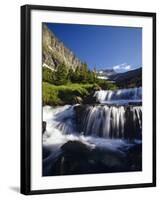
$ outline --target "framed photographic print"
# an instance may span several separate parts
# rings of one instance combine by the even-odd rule
[[[156,14],[143,12],[123,11],[61,7],[30,5],[21,6],[21,194],[35,194],[116,189],[146,187],[156,186]]]

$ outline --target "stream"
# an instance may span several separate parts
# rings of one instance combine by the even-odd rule
[[[46,129],[43,135],[43,176],[65,175],[78,174],[101,173],[123,172],[136,171],[142,171],[142,87],[136,88],[123,89],[115,91],[107,91],[101,90],[95,92],[94,96],[97,100],[97,104],[91,105],[82,105],[78,104],[53,107],[49,106],[43,106],[43,119],[46,123]]]

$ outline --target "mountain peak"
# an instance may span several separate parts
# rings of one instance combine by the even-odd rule
[[[76,57],[72,51],[63,44],[47,26],[45,23],[43,23],[42,28],[42,58],[43,66],[45,66],[54,70],[55,69],[61,64],[63,63],[69,68],[75,69],[76,67],[80,67],[82,66],[82,62]]]

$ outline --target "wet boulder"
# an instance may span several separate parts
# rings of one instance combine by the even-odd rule
[[[74,155],[79,156],[79,155],[85,157],[83,156],[87,156],[91,153],[92,149],[90,146],[80,141],[68,141],[68,142],[64,144],[61,148],[65,154],[70,154]]]
[[[45,130],[46,132],[46,127],[47,123],[48,122],[44,121],[42,123],[42,132],[44,135]]]

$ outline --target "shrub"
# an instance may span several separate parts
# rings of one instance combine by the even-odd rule
[[[114,90],[118,89],[117,85],[114,83],[110,82],[106,80],[99,79],[97,82],[98,85],[104,90]]]
[[[50,69],[46,67],[43,67],[42,70],[42,78],[44,82],[50,82],[48,83],[54,84],[54,80],[55,76],[54,78],[54,72]]]
[[[44,82],[43,83],[43,96],[42,94],[43,101],[43,105],[52,105],[52,106],[68,104],[74,104],[75,102],[75,97],[80,96],[82,99],[89,95],[90,91],[94,91],[93,90],[95,86],[94,84],[72,84],[62,85],[58,86],[54,85]]]

